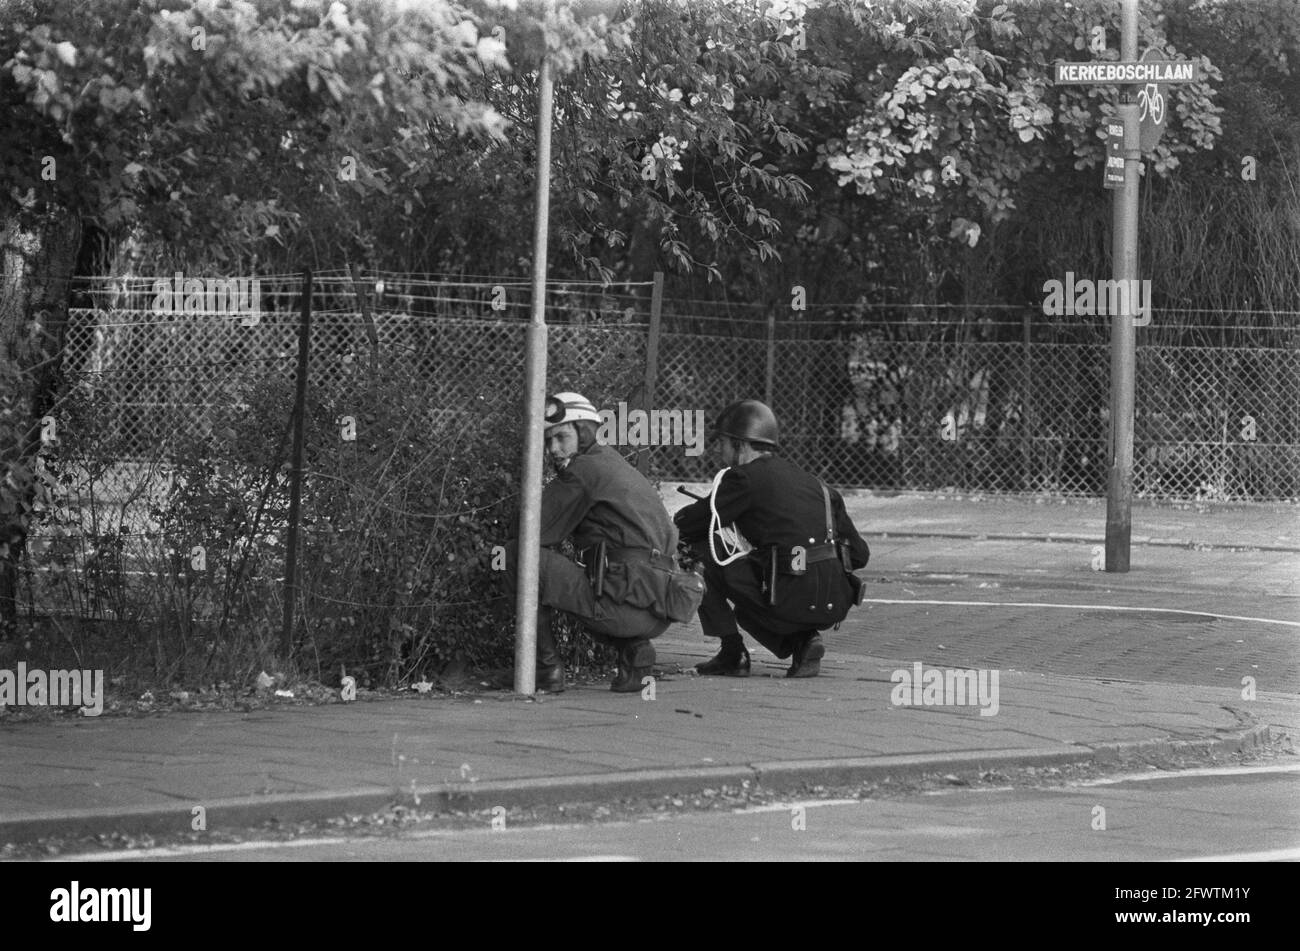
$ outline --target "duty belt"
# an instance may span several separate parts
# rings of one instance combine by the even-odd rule
[[[578,554],[579,563],[585,568],[588,579],[592,583],[594,595],[598,598],[602,596],[606,569],[609,564],[648,563],[653,567],[672,572],[678,570],[675,560],[657,549],[611,548],[603,541],[581,550]]]
[[[677,571],[676,561],[671,556],[654,549],[627,549],[607,549],[606,554],[607,564],[619,563],[647,562],[654,567],[670,571]]]
[[[840,543],[824,543],[812,545],[789,547],[791,548],[777,546],[778,567],[781,574],[801,575],[805,573],[805,567],[824,561],[840,559]],[[798,562],[802,567],[795,567]]]

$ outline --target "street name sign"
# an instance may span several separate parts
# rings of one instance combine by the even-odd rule
[[[1161,61],[1150,60],[1133,62],[1092,62],[1080,63],[1058,62],[1053,64],[1053,84],[1058,85],[1132,85],[1152,83],[1189,83],[1199,81],[1198,65],[1192,61]]]

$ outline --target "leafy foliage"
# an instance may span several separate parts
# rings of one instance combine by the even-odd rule
[[[224,5],[204,0],[175,9],[157,1],[109,0],[89,7],[64,0],[34,0],[32,16],[0,34],[0,67],[7,81],[0,86],[11,114],[0,162],[12,174],[13,188],[0,198],[0,213],[13,213],[15,200],[28,192],[114,231],[137,223],[159,242],[179,242],[188,252],[203,247],[215,262],[244,261],[283,242],[310,218],[313,225],[323,222],[305,211],[360,189],[366,195],[389,187],[366,160],[365,140],[384,132],[381,148],[413,166],[428,135],[449,134],[500,137],[503,119],[484,103],[463,96],[472,77],[505,65],[504,44],[481,31],[477,15],[458,3],[393,4],[372,0],[352,4],[261,0]],[[323,238],[333,244],[357,237],[345,216]],[[340,160],[352,158],[357,178],[340,178]],[[401,76],[419,69],[424,80],[413,84]],[[52,158],[56,177],[42,175]]]

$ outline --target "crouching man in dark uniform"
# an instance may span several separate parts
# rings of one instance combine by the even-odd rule
[[[537,688],[554,692],[564,690],[564,676],[551,625],[555,608],[578,616],[596,641],[617,646],[619,670],[610,688],[616,692],[641,692],[643,676],[651,675],[656,653],[651,642],[673,622],[690,620],[700,603],[704,588],[698,575],[679,570],[673,557],[678,539],[676,530],[656,489],[613,448],[596,443],[600,418],[594,406],[580,394],[568,392],[547,398],[545,421],[545,450],[558,475],[542,491],[539,608],[537,623]],[[517,582],[517,545],[514,541],[508,551],[507,594],[513,604]],[[571,535],[581,564],[576,564],[552,549]]]
[[[714,658],[696,666],[701,674],[745,677],[750,673],[750,661],[738,625],[779,658],[793,658],[786,677],[816,677],[825,649],[818,632],[838,624],[859,600],[862,582],[850,572],[867,564],[870,550],[847,515],[841,496],[812,475],[775,453],[779,439],[777,419],[768,406],[756,400],[736,402],[721,414],[714,429],[724,466],[709,497],[679,510],[674,519],[684,541],[703,564],[706,592],[698,614],[706,636],[721,638],[721,650]]]

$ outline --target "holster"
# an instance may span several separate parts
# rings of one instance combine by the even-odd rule
[[[608,564],[608,546],[604,540],[578,552],[578,563],[584,567],[588,579],[592,586],[594,596],[597,600],[602,596],[604,587],[604,580]]]
[[[779,550],[778,546],[772,546],[766,550],[767,556],[764,560],[764,584],[767,590],[769,605],[773,606],[777,604],[776,580],[780,572]]]

